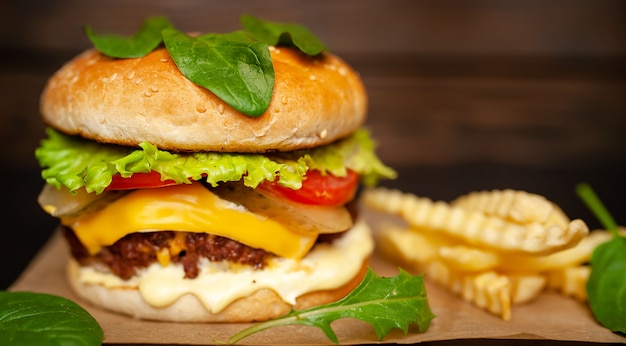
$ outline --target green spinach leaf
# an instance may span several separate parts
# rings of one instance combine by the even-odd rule
[[[253,38],[244,31],[243,30],[233,31],[234,32],[220,34],[218,33],[209,33],[198,36],[198,39],[202,40],[207,42],[207,44],[213,45],[217,44],[221,42],[228,42],[228,41],[236,43],[249,44],[255,42]]]
[[[265,43],[255,42],[249,43],[223,39],[216,35],[202,39],[189,36],[173,28],[169,28],[162,31],[165,45],[180,71],[191,81],[211,91],[234,108],[251,116],[260,116],[269,105],[274,85],[274,71],[268,47]]]
[[[430,322],[435,316],[430,309],[422,276],[412,276],[401,270],[397,276],[389,278],[380,278],[369,268],[361,283],[348,295],[339,301],[312,308],[294,311],[282,317],[254,325],[241,331],[227,341],[233,344],[253,334],[273,327],[297,324],[320,328],[331,341],[338,343],[338,339],[331,326],[332,321],[342,318],[353,318],[368,322],[373,328],[380,341],[392,328],[400,328],[406,335],[410,324],[416,324],[422,333],[430,327]]]
[[[85,30],[87,35],[96,48],[105,55],[116,58],[138,58],[146,55],[160,45],[163,39],[161,33],[163,29],[173,27],[169,20],[164,17],[151,17],[144,22],[138,32],[130,38],[123,36],[112,34],[96,34],[90,26],[86,26]]]
[[[301,25],[288,23],[280,23],[261,20],[249,15],[242,15],[240,20],[245,30],[257,40],[272,45],[292,45],[298,48],[303,52],[312,56],[316,55],[328,49],[320,39],[309,31],[307,28]]]
[[[103,338],[103,332],[97,321],[85,310],[77,304],[63,297],[48,294],[28,292],[14,292],[0,291],[0,339],[4,345],[53,345],[57,346],[64,345],[82,346],[101,345]]]
[[[588,280],[586,289],[588,294],[590,307],[598,321],[604,326],[610,330],[616,332],[626,333],[626,238],[621,237],[617,237],[599,246],[592,252],[591,263],[592,270]]]
[[[224,34],[209,33],[194,38],[177,30],[167,18],[158,16],[146,19],[137,33],[130,37],[113,34],[96,34],[90,26],[85,27],[86,34],[97,49],[105,55],[116,58],[138,58],[146,55],[163,43],[184,76],[194,83],[209,90],[235,109],[247,115],[256,117],[264,113],[270,103],[274,86],[274,72],[268,45],[284,45],[295,46],[308,55],[316,55],[327,49],[323,43],[305,27],[300,25],[279,23],[260,20],[246,14],[240,18],[245,30]]]
[[[613,237],[610,241],[600,245],[593,251],[590,262],[591,272],[586,287],[590,308],[599,323],[614,332],[626,333],[626,237],[619,233],[616,223],[610,213],[590,186],[582,183],[576,186],[576,191],[579,196],[586,204],[606,229],[610,231]]]

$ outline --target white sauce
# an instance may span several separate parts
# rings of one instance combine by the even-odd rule
[[[369,227],[363,221],[359,221],[342,237],[333,242],[332,246],[325,244],[319,244],[300,261],[282,258],[273,259],[264,270],[255,270],[245,266],[230,265],[223,263],[213,263],[206,260],[199,262],[201,272],[196,279],[185,279],[182,265],[174,264],[164,267],[158,263],[154,263],[129,280],[123,280],[109,273],[101,272],[91,267],[81,267],[79,277],[80,282],[101,285],[111,288],[138,288],[141,295],[148,303],[156,307],[164,307],[173,303],[179,298],[187,294],[192,294],[200,300],[209,312],[217,313],[237,299],[248,296],[262,288],[273,289],[286,303],[295,304],[296,298],[308,292],[338,288],[350,281],[360,270],[365,259],[372,253],[374,246]]]

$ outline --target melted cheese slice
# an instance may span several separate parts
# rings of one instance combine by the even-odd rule
[[[224,236],[255,248],[260,248],[286,258],[300,259],[311,249],[317,238],[317,234],[303,234],[291,231],[277,222],[250,212],[238,205],[220,198],[200,184],[183,184],[169,187],[136,190],[117,200],[101,210],[76,219],[67,219],[62,222],[72,228],[78,238],[91,254],[97,253],[101,247],[111,245],[129,233],[167,230],[191,232],[200,232]]]
[[[329,244],[318,244],[301,260],[282,258],[274,258],[264,270],[256,270],[243,266],[235,268],[231,265],[206,261],[202,262],[199,277],[192,279],[185,279],[183,270],[180,264],[174,264],[164,267],[156,263],[142,270],[130,280],[123,280],[113,274],[101,272],[91,267],[80,267],[74,261],[70,270],[78,272],[78,277],[81,282],[116,289],[137,289],[145,301],[155,307],[166,307],[174,303],[180,298],[189,294],[195,296],[209,312],[217,313],[239,298],[246,297],[263,288],[274,290],[286,303],[295,304],[297,297],[313,291],[334,289],[345,285],[361,270],[363,262],[370,256],[374,248],[374,244],[369,227],[361,220],[342,237]]]

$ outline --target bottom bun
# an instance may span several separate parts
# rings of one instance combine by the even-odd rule
[[[162,266],[156,262],[129,280],[123,280],[113,274],[88,266],[81,266],[72,258],[68,266],[67,275],[71,286],[78,296],[99,307],[141,319],[180,322],[245,322],[262,321],[286,315],[291,309],[302,309],[335,301],[345,296],[357,286],[365,275],[374,244],[370,229],[364,221],[360,220],[346,234],[330,243],[318,244],[301,260],[279,258],[268,264],[267,269],[260,270],[223,267],[224,263],[204,261],[200,276],[193,279],[184,279],[183,269],[178,265]]]
[[[138,289],[120,288],[108,288],[100,285],[86,284],[80,282],[78,272],[79,265],[72,259],[68,265],[68,278],[71,286],[80,297],[99,307],[140,319],[179,322],[248,322],[263,321],[279,317],[289,313],[292,308],[296,310],[324,304],[336,301],[344,297],[356,287],[365,275],[368,261],[364,262],[361,271],[346,284],[336,289],[311,292],[298,297],[294,306],[284,302],[272,289],[261,289],[247,297],[238,299],[219,312],[215,313],[208,311],[194,295],[186,294],[167,307],[155,307],[148,304],[141,296]]]

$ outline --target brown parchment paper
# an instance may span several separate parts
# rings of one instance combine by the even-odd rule
[[[626,343],[626,338],[613,333],[596,323],[588,307],[574,300],[552,292],[544,292],[530,304],[514,306],[511,321],[504,321],[465,302],[426,280],[426,285],[430,306],[436,317],[426,332],[420,333],[413,325],[406,336],[401,330],[394,330],[379,342],[406,344],[434,341],[464,339],[513,339],[575,341],[606,343]],[[68,298],[80,304],[94,316],[104,329],[104,344],[183,344],[194,345],[213,344],[217,341],[223,341],[251,324],[175,323],[144,321],[108,312],[81,301],[71,290],[65,280],[65,266],[69,255],[67,246],[61,234],[57,230],[21,276],[9,289],[13,291],[31,291],[55,294]],[[273,328],[244,339],[237,344],[275,345],[282,344],[332,344],[318,328],[302,326],[287,326]],[[342,319],[331,324],[342,344],[369,344],[378,342],[376,335],[369,324],[358,320]],[[372,269],[380,276],[392,276],[397,274],[397,267],[375,253],[371,263]],[[379,220],[371,214],[367,218],[375,232]]]

